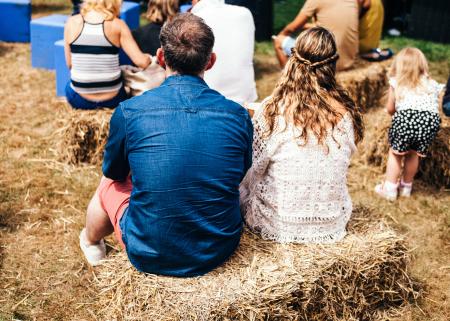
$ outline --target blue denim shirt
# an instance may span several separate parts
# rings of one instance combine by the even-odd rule
[[[239,185],[251,164],[253,128],[247,110],[209,88],[201,78],[193,76],[170,76],[161,86],[120,104],[111,118],[109,139],[105,149],[103,172],[105,176],[114,180],[124,180],[131,170],[133,186],[129,206],[120,222],[124,242],[130,262],[139,270],[150,273],[178,276],[194,276],[206,273],[222,263],[233,253],[239,243],[242,227],[242,220],[239,207]]]

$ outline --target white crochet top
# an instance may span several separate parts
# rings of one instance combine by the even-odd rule
[[[323,145],[318,145],[316,137],[311,134],[308,143],[304,146],[298,146],[299,139],[294,137],[293,125],[289,125],[285,131],[278,131],[267,138],[263,137],[267,127],[262,107],[254,114],[253,164],[240,185],[241,201],[241,210],[248,226],[264,238],[280,242],[319,243],[330,243],[342,239],[346,234],[345,229],[352,212],[352,203],[347,187],[347,173],[351,156],[356,149],[352,121],[348,112],[340,121],[334,130],[334,137],[337,143],[333,140],[330,129],[326,142],[329,147],[328,154]],[[277,128],[284,128],[285,124],[284,117],[278,117]]]

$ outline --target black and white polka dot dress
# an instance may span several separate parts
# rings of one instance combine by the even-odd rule
[[[395,78],[390,78],[389,83],[396,94],[396,104],[395,102],[396,111],[392,119],[392,124],[389,130],[389,144],[394,151],[398,153],[404,153],[410,151],[415,151],[421,156],[426,156],[429,147],[433,141],[440,127],[439,104],[439,93],[444,87],[435,81],[424,77],[422,80],[422,85],[414,89],[402,88],[398,88]]]

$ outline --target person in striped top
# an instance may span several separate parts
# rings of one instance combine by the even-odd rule
[[[120,11],[122,0],[84,0],[82,5],[80,14],[72,16],[66,23],[64,36],[65,42],[65,55],[67,64],[71,72],[71,78],[66,87],[66,98],[73,108],[80,109],[95,109],[103,107],[114,108],[122,101],[128,98],[124,89],[119,61],[119,52],[121,47],[135,65],[144,69],[148,67],[151,62],[151,55],[142,53],[132,36],[131,32],[125,22],[118,18]]]

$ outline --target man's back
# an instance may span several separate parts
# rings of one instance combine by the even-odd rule
[[[223,4],[218,0],[202,0],[192,8],[192,13],[202,18],[213,30],[216,40],[213,51],[217,54],[217,58],[216,65],[210,70],[205,73],[205,80],[210,87],[218,91],[226,97],[239,103],[252,102],[257,99],[256,87],[254,75],[253,61],[255,28],[252,15],[250,11],[243,7]]]
[[[132,175],[132,191],[128,211],[121,220],[124,241],[130,261],[140,270],[160,274],[183,276],[192,276],[205,273],[220,264],[232,254],[239,242],[242,224],[239,208],[239,197],[238,186],[251,162],[252,125],[247,112],[241,107],[208,88],[204,81],[194,76],[172,76],[165,81],[162,86],[122,104],[114,114],[111,127],[123,121],[123,129],[126,134],[124,161],[128,162]],[[111,134],[106,151],[103,171],[107,177],[120,177],[125,173],[115,173],[115,169],[124,166],[114,166],[113,159],[117,162],[116,151],[120,152],[120,142],[115,141]]]
[[[307,16],[311,17],[315,16],[317,20],[317,24],[330,30],[335,35],[338,48],[338,52],[340,56],[337,65],[338,70],[343,70],[351,67],[358,54],[359,38],[359,24],[358,15],[359,11],[357,1],[355,0],[307,0],[302,10]]]

